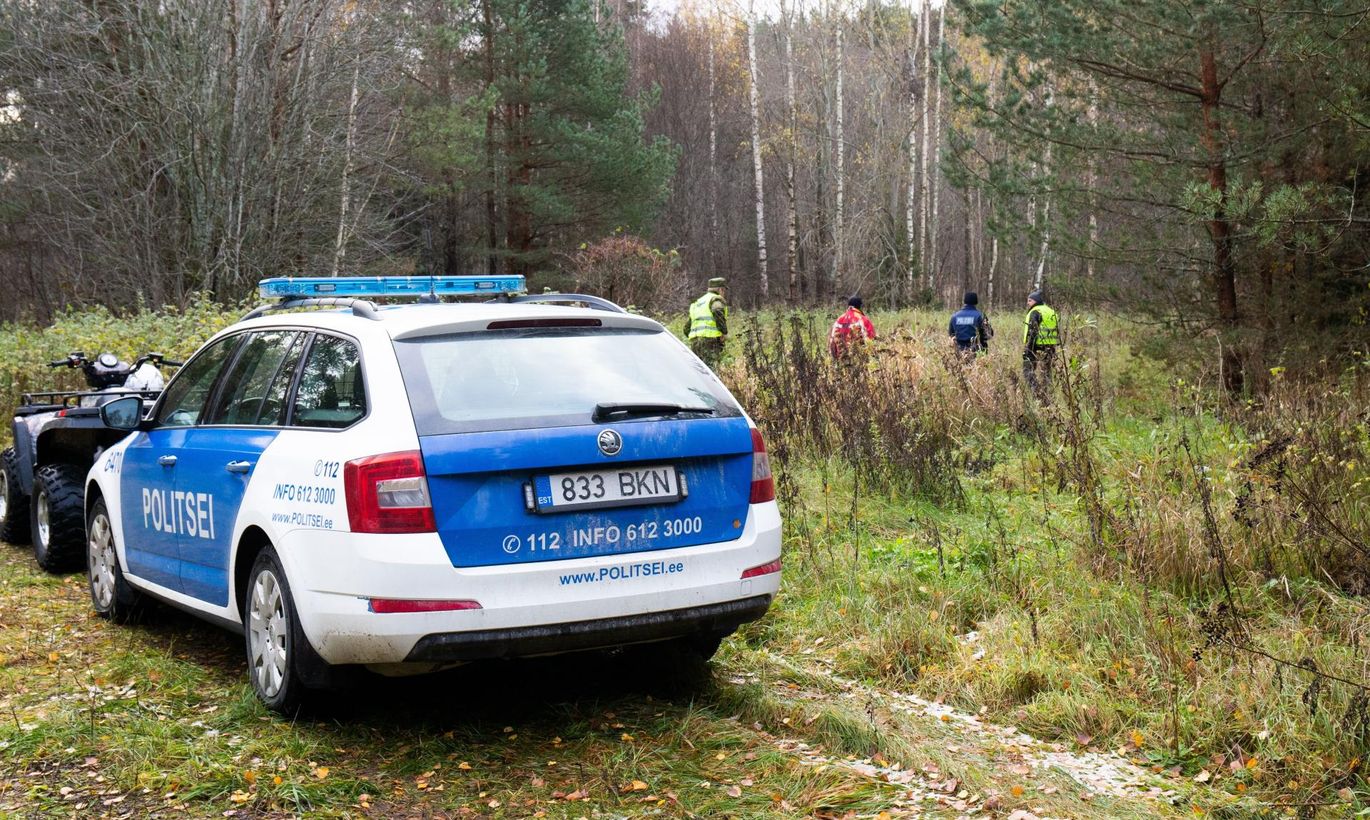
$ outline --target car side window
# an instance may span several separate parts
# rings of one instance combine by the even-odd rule
[[[241,339],[241,335],[233,335],[219,340],[203,350],[182,368],[166,388],[155,419],[159,426],[188,426],[200,423],[211,391],[224,365],[228,362]]]
[[[271,425],[279,423],[284,414],[284,396],[294,372],[294,366],[288,364],[293,351],[298,362],[296,345],[302,334],[294,330],[267,330],[251,333],[226,376],[214,411],[208,414],[205,423],[219,425]],[[288,368],[289,372],[282,378],[282,371]]]
[[[309,427],[343,428],[351,425],[366,415],[367,401],[358,348],[354,342],[343,338],[320,334],[316,336],[309,350],[296,392],[291,418],[291,425]]]

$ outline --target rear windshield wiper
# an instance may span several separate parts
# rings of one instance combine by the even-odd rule
[[[596,423],[615,418],[625,418],[635,416],[664,416],[691,413],[714,415],[716,411],[709,407],[693,407],[670,403],[630,402],[603,402],[596,405],[592,418]]]

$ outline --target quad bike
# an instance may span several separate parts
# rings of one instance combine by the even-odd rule
[[[165,383],[160,367],[179,367],[181,363],[165,359],[160,353],[147,353],[130,364],[107,352],[89,360],[84,353],[76,352],[47,366],[82,369],[89,391],[52,391],[25,393],[13,419],[14,446],[0,453],[0,540],[17,545],[31,541],[38,565],[48,572],[59,573],[80,569],[84,562],[84,489],[87,472],[103,450],[128,434],[103,425],[98,408],[111,400],[129,395],[142,396],[146,410],[160,393]]]

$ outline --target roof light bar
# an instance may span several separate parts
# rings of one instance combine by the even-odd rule
[[[259,291],[263,298],[423,296],[429,294],[444,295],[494,295],[525,292],[526,288],[525,278],[520,275],[504,276],[404,276],[356,277],[280,277],[260,280]]]

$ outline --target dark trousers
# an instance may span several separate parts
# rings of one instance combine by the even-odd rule
[[[1052,372],[1056,355],[1056,346],[1051,345],[1032,348],[1025,348],[1023,355],[1023,375],[1028,386],[1039,399],[1046,399],[1051,386]]]
[[[711,368],[716,368],[721,359],[724,348],[724,337],[693,337],[688,340],[689,346],[693,352]]]

